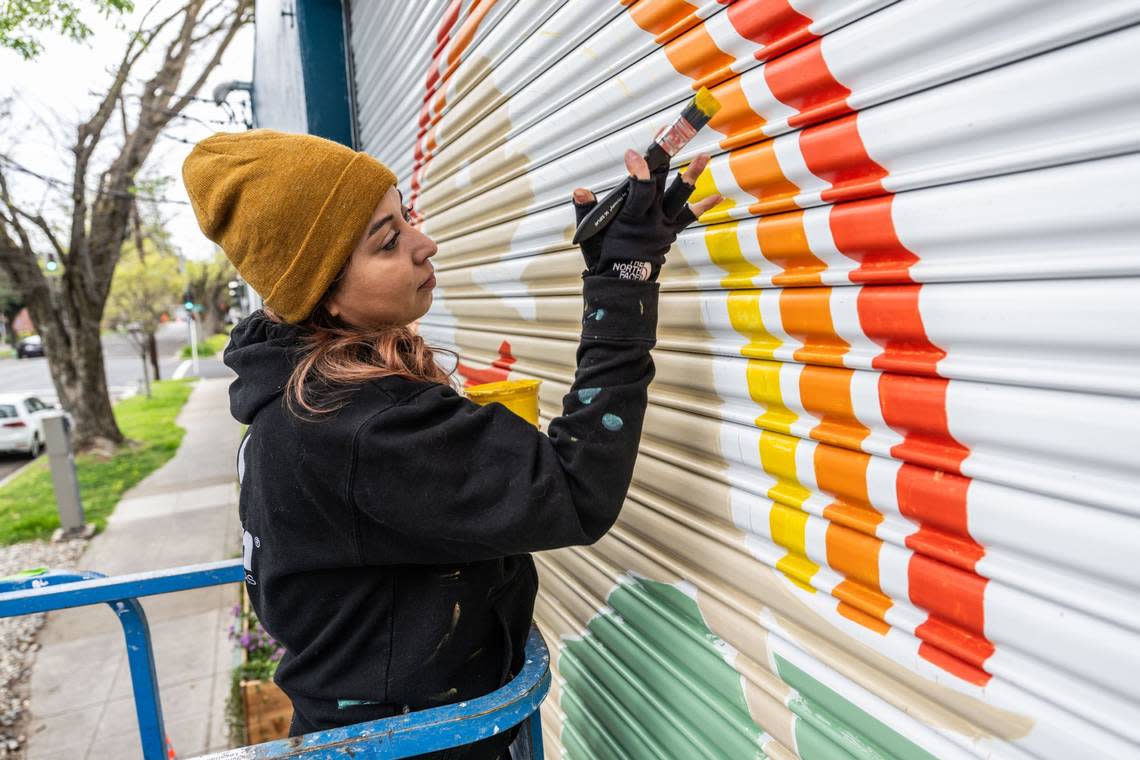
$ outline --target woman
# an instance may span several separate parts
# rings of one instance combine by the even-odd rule
[[[635,181],[625,207],[608,229],[585,246],[583,327],[575,382],[546,435],[500,405],[479,406],[457,394],[422,339],[406,327],[425,314],[432,303],[434,242],[410,223],[392,173],[373,158],[319,138],[259,130],[214,136],[196,145],[184,166],[184,179],[203,233],[220,244],[243,278],[264,295],[265,307],[234,328],[224,359],[239,375],[230,388],[232,414],[250,427],[239,449],[240,507],[247,589],[262,624],[286,649],[275,678],[295,706],[291,736],[471,699],[494,690],[520,671],[538,582],[529,552],[595,542],[615,523],[632,477],[653,366],[660,265],[678,232],[720,198],[685,204],[709,157],[701,155],[666,192],[664,171],[650,178],[644,159],[628,150],[625,163]],[[512,732],[437,757],[506,758]],[[596,203],[590,191],[578,188],[573,195],[579,220]]]

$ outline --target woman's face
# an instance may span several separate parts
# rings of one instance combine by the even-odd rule
[[[438,250],[432,240],[409,224],[399,191],[392,186],[375,210],[369,223],[349,258],[344,274],[326,305],[329,313],[356,327],[371,329],[393,325],[406,326],[420,318],[430,308],[435,280],[430,259]]]

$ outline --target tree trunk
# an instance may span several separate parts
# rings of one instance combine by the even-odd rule
[[[148,332],[147,342],[147,347],[152,367],[154,380],[157,381],[161,379],[159,365],[159,361],[157,355],[157,344],[155,332]]]
[[[222,316],[216,306],[207,303],[201,313],[203,323],[202,330],[203,334],[201,337],[203,340],[222,331]]]
[[[116,422],[108,393],[100,334],[100,322],[96,317],[72,328],[71,335],[65,334],[59,321],[50,317],[37,319],[34,309],[32,313],[43,342],[44,350],[59,399],[64,408],[71,413],[75,423],[72,445],[76,451],[93,450],[112,452],[125,439]]]

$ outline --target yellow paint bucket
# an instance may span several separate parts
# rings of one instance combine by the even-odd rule
[[[538,412],[538,390],[542,380],[525,379],[521,380],[509,380],[469,386],[463,391],[468,398],[481,405],[497,402],[501,403],[513,412],[537,427],[539,423]]]

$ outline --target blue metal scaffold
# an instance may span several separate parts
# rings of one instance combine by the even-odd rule
[[[476,742],[526,721],[514,745],[516,759],[541,760],[543,753],[539,707],[550,687],[549,654],[540,634],[532,629],[526,648],[525,666],[511,682],[491,693],[474,700],[307,735],[240,748],[208,756],[208,760],[265,760],[283,758],[314,760],[321,758],[402,758]],[[162,709],[148,623],[139,598],[244,581],[241,559],[129,575],[105,577],[98,573],[38,570],[0,579],[0,618],[105,603],[116,612],[124,631],[144,760],[167,760]]]

